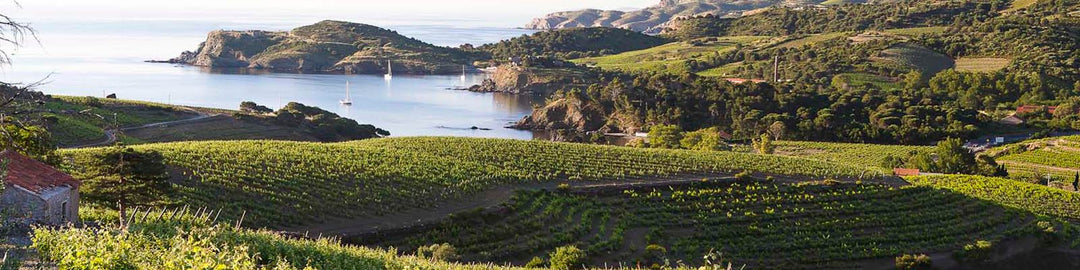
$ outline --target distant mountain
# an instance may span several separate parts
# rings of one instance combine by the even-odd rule
[[[677,18],[705,15],[709,14],[722,17],[738,17],[746,13],[759,9],[778,5],[785,6],[795,6],[816,4],[821,1],[801,0],[662,0],[659,4],[635,11],[627,11],[590,9],[552,13],[534,20],[525,26],[526,28],[541,30],[581,27],[605,27],[624,28],[645,33],[654,34],[660,33],[668,23]]]
[[[456,49],[436,46],[411,38],[403,36],[394,31],[364,24],[336,21],[323,21],[312,25],[300,27],[289,31],[277,32],[253,30],[245,31],[212,31],[196,52],[184,52],[180,57],[172,59],[168,62],[210,67],[252,68],[296,72],[333,72],[367,74],[375,74],[387,72],[386,61],[392,61],[394,73],[419,74],[455,74],[461,72],[461,66],[483,57]]]

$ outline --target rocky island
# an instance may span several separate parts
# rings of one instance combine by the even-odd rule
[[[222,30],[210,32],[205,40],[196,51],[183,52],[180,56],[164,62],[218,68],[245,68],[262,69],[281,72],[315,72],[361,74],[379,74],[387,72],[387,61],[391,63],[395,73],[414,74],[460,74],[464,65],[471,65],[472,61],[483,58],[481,54],[445,47],[440,47],[401,35],[394,31],[366,24],[328,20],[282,32],[253,30],[243,31],[230,31]]]

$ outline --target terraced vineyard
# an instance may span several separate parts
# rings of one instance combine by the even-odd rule
[[[227,141],[171,143],[139,145],[135,149],[160,151],[173,169],[172,175],[178,186],[180,203],[225,209],[223,216],[237,217],[247,210],[246,222],[251,225],[277,227],[315,223],[335,218],[384,215],[405,209],[434,207],[447,199],[458,198],[497,186],[517,183],[614,180],[645,177],[666,177],[701,173],[729,175],[744,171],[763,172],[785,175],[871,179],[885,174],[884,170],[791,157],[769,156],[740,153],[641,149],[534,141],[430,137],[412,137],[368,140],[334,144],[275,141]],[[73,158],[72,173],[80,178],[81,167],[99,148],[61,151]]]
[[[628,72],[661,72],[675,74],[681,74],[690,72],[686,62],[693,59],[707,55],[725,51],[734,50],[736,44],[748,44],[768,39],[770,37],[756,36],[737,36],[733,37],[722,37],[703,39],[686,42],[675,42],[647,49],[627,52],[614,55],[576,59],[572,61],[579,64],[592,65],[604,69]]]
[[[715,248],[739,264],[745,264],[754,269],[859,269],[865,259],[892,257],[904,253],[949,251],[978,240],[1000,241],[1034,231],[1036,218],[1024,211],[999,206],[955,192],[923,186],[915,187],[845,184],[833,185],[819,184],[785,185],[762,182],[746,183],[699,183],[685,186],[600,193],[590,192],[521,192],[504,208],[455,216],[449,221],[417,232],[363,238],[371,244],[400,247],[404,252],[433,243],[449,243],[457,247],[465,260],[522,263],[536,256],[542,257],[558,246],[575,245],[585,250],[592,265],[648,265],[659,262],[656,248],[646,249],[651,245],[662,246],[664,258],[695,264],[701,262],[700,256]]]
[[[1031,141],[1028,141],[992,149],[987,152],[994,153],[1008,151],[1015,151],[1005,153],[996,159],[1000,162],[1006,164],[1011,176],[1024,177],[1037,177],[1044,178],[1048,174],[1057,179],[1071,181],[1076,172],[1080,172],[1080,136],[1068,136]]]
[[[916,185],[929,186],[951,190],[973,197],[1024,210],[1030,212],[1075,221],[1080,221],[1080,193],[1065,191],[1040,185],[1026,183],[1000,178],[976,176],[922,176],[906,178],[908,181]]]
[[[880,167],[886,156],[904,157],[913,151],[926,152],[933,151],[934,147],[930,146],[885,145],[875,144],[838,143],[820,142],[778,141],[774,143],[777,147],[776,154],[780,155],[802,157],[837,163],[848,164],[854,166]],[[889,171],[893,168],[881,168]]]

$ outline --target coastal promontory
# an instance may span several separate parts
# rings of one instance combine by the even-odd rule
[[[247,68],[286,72],[316,72],[362,74],[378,74],[387,72],[389,61],[394,73],[413,74],[460,74],[464,65],[471,65],[472,61],[482,57],[473,52],[466,52],[455,48],[441,47],[401,35],[394,31],[366,24],[329,20],[287,31],[264,31],[258,30],[232,31],[220,30],[211,32],[195,52],[186,52],[167,62],[217,68]]]

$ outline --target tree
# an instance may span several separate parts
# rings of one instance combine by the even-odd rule
[[[580,268],[580,266],[584,261],[586,257],[586,253],[575,246],[569,245],[556,248],[556,250],[550,254],[550,265],[551,269],[560,270],[567,270]]]
[[[427,246],[421,246],[417,251],[417,256],[423,258],[427,258],[433,260],[451,262],[459,260],[460,256],[457,252],[455,247],[447,243],[441,244],[434,244]]]
[[[967,149],[963,147],[963,142],[958,138],[949,138],[938,143],[934,152],[938,155],[936,170],[941,173],[952,173],[977,174],[977,163],[974,155]]]
[[[752,145],[755,150],[761,154],[774,154],[776,146],[772,142],[771,137],[767,134],[763,134],[758,138],[753,140]]]
[[[731,147],[724,143],[720,137],[720,130],[712,126],[712,128],[703,129],[696,131],[684,133],[680,142],[681,147],[685,149],[695,150],[718,151],[730,150]]]
[[[151,205],[158,204],[173,193],[166,165],[164,163],[164,157],[157,151],[138,151],[131,148],[118,146],[91,156],[87,167],[83,171],[79,178],[85,179],[83,188],[88,199],[104,202],[108,204],[119,203],[121,207],[132,204],[141,205]]]
[[[1072,182],[1073,188],[1074,186],[1074,191],[1080,191],[1080,172],[1078,172],[1075,174],[1074,181]]]
[[[245,101],[240,104],[240,111],[249,113],[262,114],[268,114],[273,112],[273,110],[265,106],[259,105],[254,102],[249,101]]]
[[[902,270],[927,270],[932,269],[932,262],[930,257],[924,254],[914,255],[909,254],[905,254],[895,258],[895,265],[897,269]]]
[[[652,127],[649,132],[648,137],[650,147],[655,148],[676,149],[680,147],[680,143],[682,130],[678,125],[658,125]]]
[[[784,132],[786,129],[786,125],[781,121],[775,121],[769,126],[768,130],[768,134],[773,137],[774,140],[778,140],[782,139]]]
[[[923,73],[917,70],[913,70],[904,75],[904,87],[909,90],[917,90],[925,87],[926,81],[925,77]]]

